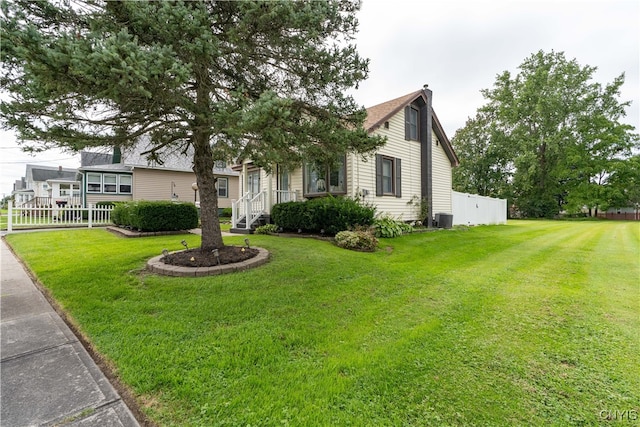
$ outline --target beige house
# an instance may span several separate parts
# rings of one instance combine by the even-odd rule
[[[275,173],[269,175],[248,160],[233,168],[240,172],[240,192],[243,196],[234,205],[232,232],[247,232],[255,221],[270,214],[271,208],[275,203],[332,195],[342,195],[360,199],[375,205],[378,211],[406,221],[423,220],[420,216],[420,204],[423,199],[431,215],[426,219],[429,226],[435,213],[452,213],[452,168],[460,163],[431,105],[432,92],[425,88],[369,108],[364,127],[368,132],[386,137],[388,142],[371,156],[363,160],[361,156],[349,153],[339,156],[336,167],[330,168],[320,164],[306,163],[299,169],[287,171],[276,166]],[[245,211],[249,213],[249,220],[247,224]]]
[[[159,165],[149,160],[141,154],[146,148],[144,141],[135,148],[122,152],[119,163],[83,166],[79,170],[82,176],[82,193],[85,204],[93,204],[103,201],[125,201],[134,200],[199,202],[200,198],[197,187],[194,191],[195,175],[191,168],[191,158],[183,153],[167,154],[163,157],[164,163]],[[239,173],[226,166],[226,162],[216,161],[214,167],[214,174],[217,178],[218,186],[218,209],[230,208],[233,200],[238,199],[239,183]]]

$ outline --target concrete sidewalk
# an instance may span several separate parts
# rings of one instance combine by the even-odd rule
[[[31,280],[20,263],[2,239],[0,257],[1,272],[0,297],[0,331],[1,335],[0,358],[0,425],[9,427],[66,425],[64,426],[140,426],[129,409],[76,337],[54,310]]]

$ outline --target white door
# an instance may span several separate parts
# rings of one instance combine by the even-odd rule
[[[260,191],[260,174],[259,170],[254,172],[249,172],[248,175],[248,189],[251,198],[255,197]]]

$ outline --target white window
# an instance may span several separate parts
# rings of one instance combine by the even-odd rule
[[[103,177],[104,190],[102,191],[105,193],[117,193],[117,175],[113,174],[104,174]]]
[[[128,194],[132,193],[132,176],[130,175],[119,175],[119,193]]]
[[[99,173],[87,173],[87,193],[102,193],[102,175]]]
[[[251,194],[251,198],[257,195],[260,191],[260,174],[259,170],[254,172],[249,172],[248,175],[248,190]]]
[[[393,181],[394,181],[393,176],[394,178],[393,167],[393,160],[389,158],[382,158],[382,186],[383,194],[394,194]]]
[[[329,194],[344,194],[346,191],[346,164],[344,155],[340,155],[336,159],[335,163],[331,167],[317,162],[304,164],[304,185],[305,197],[308,195],[312,196]]]
[[[61,197],[66,196],[71,196],[71,184],[60,184],[59,193],[59,194]]]
[[[419,111],[414,105],[405,107],[405,140],[419,140]]]
[[[228,178],[217,178],[217,183],[218,197],[227,198],[228,196]]]
[[[382,155],[376,153],[376,196],[389,196],[401,197],[401,159]]]

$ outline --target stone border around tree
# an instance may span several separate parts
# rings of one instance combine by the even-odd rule
[[[189,267],[166,264],[161,261],[162,255],[154,257],[147,261],[147,270],[153,273],[167,276],[180,277],[201,277],[224,274],[243,271],[266,264],[269,260],[270,254],[266,249],[258,247],[252,247],[260,252],[254,257],[244,261],[236,263],[209,267]]]

